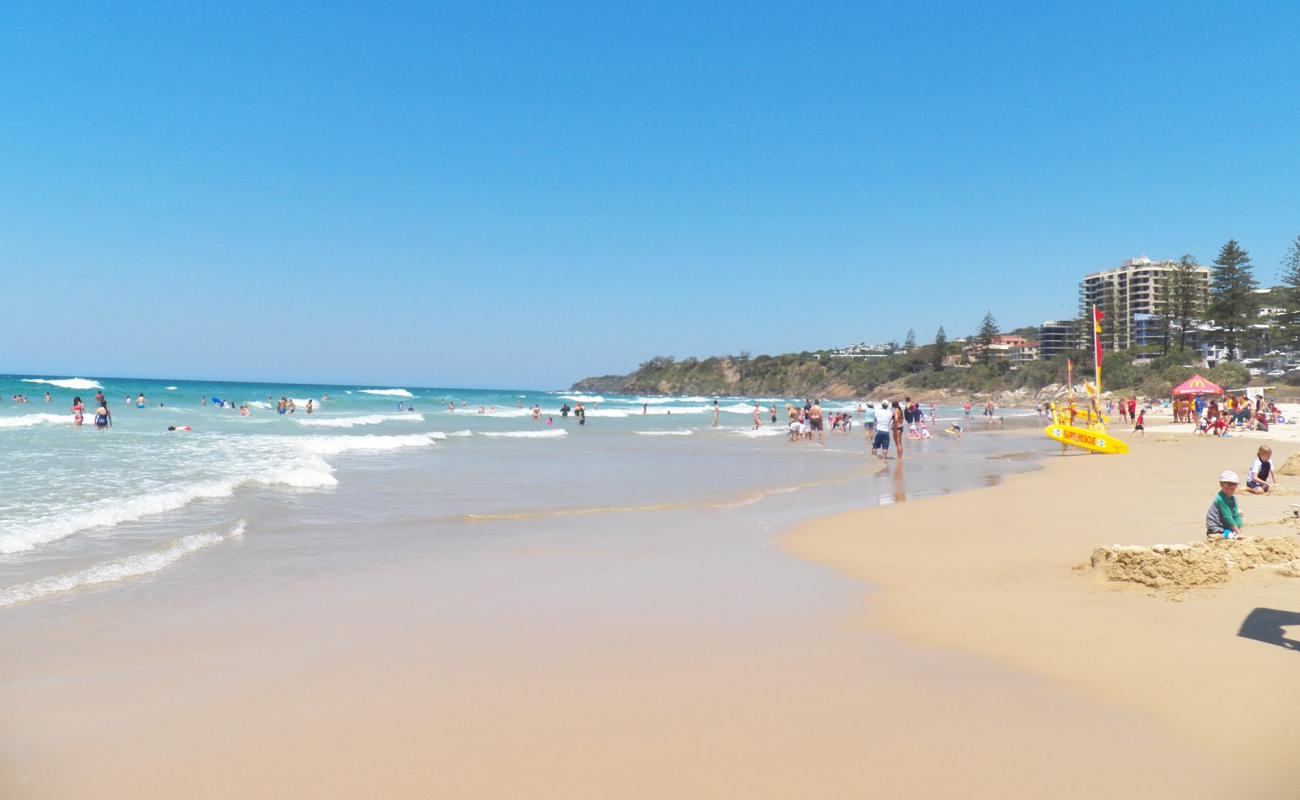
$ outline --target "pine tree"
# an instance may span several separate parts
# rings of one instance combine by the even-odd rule
[[[948,344],[946,334],[943,326],[940,326],[936,334],[933,347],[931,366],[936,371],[942,370],[944,364],[944,360],[947,354]]]
[[[1293,347],[1300,342],[1300,236],[1297,236],[1281,264],[1283,269],[1281,277],[1282,284],[1285,289],[1285,304],[1287,311],[1285,321],[1285,330],[1287,342]]]
[[[905,352],[912,352],[916,347],[916,337],[914,329],[909,329],[905,339],[904,348]]]
[[[1222,248],[1212,267],[1211,278],[1211,299],[1209,315],[1222,330],[1221,341],[1227,350],[1227,359],[1234,360],[1240,355],[1241,333],[1252,321],[1256,305],[1256,298],[1252,291],[1259,285],[1253,276],[1248,252],[1240,248],[1236,240],[1229,240]]]
[[[1197,276],[1197,259],[1189,254],[1184,254],[1166,278],[1170,288],[1170,300],[1172,304],[1170,316],[1179,329],[1179,352],[1185,351],[1188,329],[1198,320],[1205,307],[1204,290]]]
[[[993,354],[991,348],[993,341],[999,334],[999,326],[991,311],[986,313],[977,332],[976,337],[980,354],[980,361],[986,364],[991,362]]]

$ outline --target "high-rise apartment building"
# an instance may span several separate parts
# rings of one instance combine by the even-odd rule
[[[1173,261],[1153,261],[1145,256],[1123,262],[1118,268],[1087,274],[1080,284],[1080,317],[1089,320],[1094,305],[1107,316],[1103,326],[1103,345],[1107,350],[1128,349],[1148,342],[1147,326],[1151,317],[1159,316],[1163,311],[1165,285],[1177,263]],[[1208,300],[1210,273],[1209,267],[1197,266],[1192,274],[1197,286],[1198,307],[1202,307]]]

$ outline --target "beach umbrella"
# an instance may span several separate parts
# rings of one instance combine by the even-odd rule
[[[1174,389],[1171,394],[1176,397],[1181,396],[1220,395],[1224,393],[1220,387],[1197,374],[1187,380]]]

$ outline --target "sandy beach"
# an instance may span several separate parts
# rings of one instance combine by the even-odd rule
[[[843,515],[809,524],[783,542],[788,551],[869,582],[876,588],[862,604],[862,625],[938,651],[970,653],[1068,688],[1076,695],[1134,710],[1185,742],[1210,748],[1219,760],[1247,767],[1265,786],[1282,793],[1300,774],[1293,755],[1300,731],[1295,682],[1300,659],[1295,650],[1237,636],[1242,624],[1256,608],[1300,612],[1300,581],[1267,567],[1232,573],[1226,582],[1206,588],[1160,588],[1110,581],[1090,566],[1090,555],[1097,546],[1202,542],[1204,514],[1224,468],[1244,474],[1260,443],[1295,438],[1295,429],[1214,439],[1154,424],[1145,438],[1126,437],[1133,447],[1129,456],[1112,458],[1071,453],[1047,459],[1046,468],[985,490]],[[1292,504],[1300,498],[1286,488],[1270,496],[1241,495],[1249,536],[1295,538]],[[1279,467],[1295,448],[1276,442],[1274,458]]]
[[[934,797],[1287,797],[1288,745],[1295,742],[1292,651],[1234,636],[1243,617],[1255,606],[1295,609],[1300,582],[1261,572],[1239,575],[1220,588],[1176,595],[1109,585],[1075,567],[1100,543],[1194,541],[1210,488],[1187,477],[1242,464],[1255,443],[1152,435],[1127,458],[1049,458],[1048,469],[1002,477],[990,471],[986,488],[917,500],[908,491],[951,466],[956,450],[910,451],[911,463],[882,465],[883,474],[708,508],[487,522],[429,539],[426,523],[398,520],[344,550],[384,552],[360,567],[323,558],[356,523],[337,520],[319,536],[286,520],[133,588],[68,599],[7,618],[0,684],[0,772],[5,797],[664,797],[892,795]],[[315,515],[332,520],[398,490],[348,475]],[[846,500],[862,490],[887,493],[891,505],[834,516],[775,537],[808,507],[847,508]],[[1022,449],[1033,441],[1011,432],[964,439],[966,465],[1008,463],[974,453]],[[1244,500],[1252,523],[1283,514],[1286,497]],[[1120,516],[1098,532],[1081,511],[1098,507]],[[1071,488],[1066,512],[1053,500],[1062,481]]]

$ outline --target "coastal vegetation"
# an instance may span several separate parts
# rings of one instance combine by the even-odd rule
[[[1067,380],[1067,358],[1073,363],[1076,386],[1092,374],[1091,356],[1086,351],[1014,367],[1003,361],[934,369],[935,346],[945,346],[937,335],[936,344],[869,358],[849,358],[822,351],[753,356],[746,354],[701,359],[660,356],[650,359],[629,375],[590,378],[574,384],[574,391],[677,395],[864,397],[879,391],[975,396],[1026,390],[1031,393],[1064,391]],[[1251,379],[1245,367],[1228,361],[1208,370],[1188,363],[1175,353],[1136,363],[1132,353],[1123,351],[1104,356],[1104,390],[1132,391],[1145,396],[1165,396],[1175,385],[1198,373],[1227,388],[1245,387]]]

